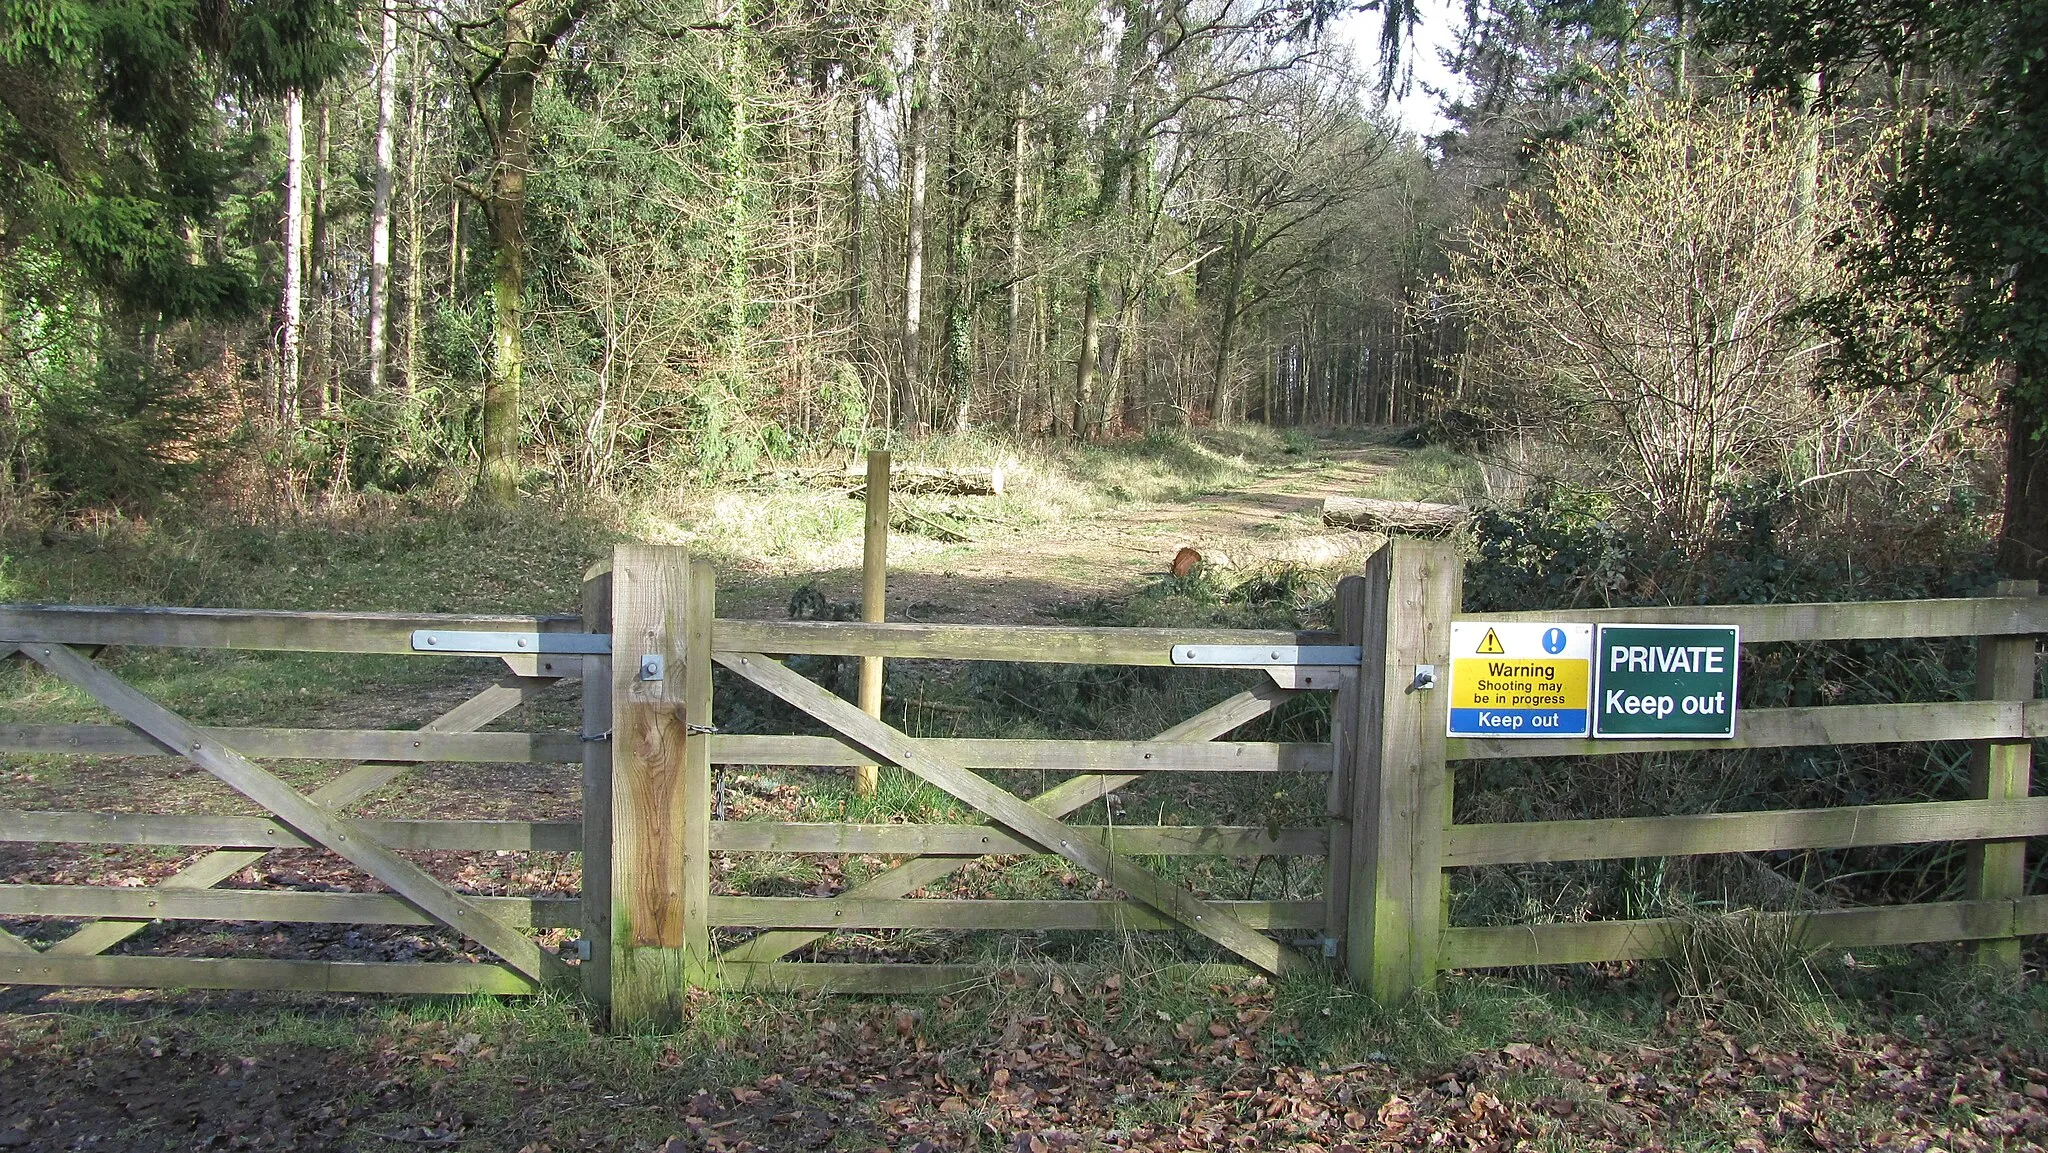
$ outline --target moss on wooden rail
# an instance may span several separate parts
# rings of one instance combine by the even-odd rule
[[[804,823],[763,821],[715,821],[711,827],[711,847],[717,851],[751,853],[802,853],[942,856],[1035,855],[1042,851],[1029,842],[993,825],[967,825]],[[1069,826],[1075,834],[1095,836],[1121,853],[1166,856],[1268,856],[1317,855],[1326,851],[1328,836],[1326,828],[1269,829],[1257,826]]]
[[[767,991],[803,991],[879,995],[933,992],[1006,982],[1030,983],[1058,976],[1074,985],[1101,978],[1103,968],[1070,964],[1024,965],[884,963],[718,962],[713,969],[715,980],[725,988]],[[1199,985],[1218,984],[1240,987],[1258,973],[1251,966],[1223,963],[1163,965],[1155,974],[1163,979]]]
[[[0,604],[0,640],[95,645],[353,653],[413,654],[412,635],[415,630],[577,632],[580,618],[567,615],[388,613],[64,605]]]
[[[46,953],[29,955],[0,953],[0,984],[120,988],[215,989],[418,995],[523,995],[535,993],[538,985],[507,965],[489,963],[396,963],[226,958],[222,959],[123,955],[101,956],[54,956]]]
[[[0,842],[23,842],[189,846],[260,849],[318,848],[317,842],[302,837],[278,821],[260,817],[177,814],[60,812],[27,810],[0,810]],[[573,852],[580,850],[581,823],[504,820],[408,820],[358,819],[354,825],[386,848],[405,850],[444,850]]]
[[[578,763],[583,757],[583,743],[575,733],[457,732],[402,730],[295,728],[213,728],[198,731],[250,757],[267,760],[346,760],[395,762],[500,763]],[[137,730],[124,726],[83,724],[0,724],[0,753],[71,754],[117,756],[178,756]]]
[[[61,605],[0,604],[0,639],[75,644],[412,654],[411,635],[416,630],[573,632],[582,626],[574,615],[379,613]],[[1333,633],[1287,631],[719,620],[713,630],[716,651],[1062,663],[1169,665],[1172,644],[1329,644]],[[2048,605],[2039,597],[2010,596],[1952,599],[1752,605],[1693,605],[1465,614],[1457,619],[1492,622],[1569,618],[1598,623],[1649,622],[1739,624],[1748,643],[1982,635],[2048,634]]]
[[[777,622],[722,619],[716,622],[712,640],[717,653],[795,654],[1041,663],[1151,666],[1172,666],[1171,651],[1174,645],[1318,645],[1335,643],[1334,633],[1263,630],[1188,629],[840,622]]]
[[[1904,803],[1816,809],[1450,826],[1443,859],[1446,867],[1813,849],[1835,849],[2048,835],[2048,797],[2011,800]]]
[[[434,925],[438,922],[395,896],[382,893],[340,893],[242,889],[172,889],[0,883],[0,915],[70,918],[91,917],[179,920],[211,920],[390,925]],[[470,900],[504,924],[516,928],[579,928],[581,903],[575,898],[501,897],[471,896]]]
[[[809,823],[763,821],[712,821],[710,844],[714,851],[745,853],[794,853],[965,856],[1037,854],[1037,848],[1001,829],[990,825]],[[155,845],[266,849],[319,847],[273,819],[253,816],[0,810],[0,842]],[[388,848],[410,851],[433,850],[580,852],[583,827],[574,821],[360,819],[356,827]],[[1326,851],[1326,828],[1271,829],[1261,826],[1076,826],[1074,831],[1103,839],[1122,852],[1163,856],[1251,856],[1316,855]]]
[[[1182,931],[1185,926],[1137,902],[1101,900],[888,899],[714,896],[710,901],[712,919],[717,925],[758,928],[841,929],[915,929],[1028,931],[1051,930],[1142,931]],[[1325,920],[1323,901],[1251,901],[1211,901],[1210,908],[1232,915],[1249,927],[1266,930],[1320,930]]]
[[[2048,932],[2048,896],[2005,900],[1964,901],[1802,912],[1753,914],[1797,934],[1805,947],[1853,947],[1992,939]],[[1492,968],[1664,958],[1675,954],[1680,934],[1689,930],[1690,923],[1676,919],[1634,920],[1452,928],[1444,934],[1444,965],[1451,969]]]
[[[920,744],[966,768],[1042,769],[1067,771],[1156,772],[1278,772],[1329,773],[1333,763],[1330,744],[1308,742],[1196,742],[954,738],[922,738]],[[831,737],[764,735],[720,735],[710,741],[713,764],[849,766],[871,763],[873,758],[846,741]]]

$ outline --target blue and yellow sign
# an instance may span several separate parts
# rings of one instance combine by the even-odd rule
[[[1484,623],[1453,622],[1448,733],[1454,737],[1585,737],[1590,730],[1593,636],[1592,625],[1548,622]]]

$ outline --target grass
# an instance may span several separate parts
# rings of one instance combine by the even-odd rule
[[[944,435],[894,447],[894,461],[903,465],[1000,468],[1007,477],[1001,496],[958,499],[897,495],[894,504],[981,538],[1071,523],[1113,505],[1178,500],[1239,484],[1264,470],[1303,461],[1312,450],[1269,429],[1251,427],[1159,434],[1101,445],[1023,444],[984,434]],[[743,486],[652,494],[622,518],[627,530],[639,540],[686,545],[728,569],[763,576],[859,568],[863,506],[847,496],[853,486],[837,463],[818,468],[765,473]],[[939,563],[959,550],[958,542],[940,538],[929,523],[899,518],[892,526],[891,563]]]
[[[1355,495],[1383,499],[1465,504],[1477,503],[1487,496],[1486,481],[1480,464],[1473,458],[1433,444],[1405,455],[1391,468],[1363,486]]]

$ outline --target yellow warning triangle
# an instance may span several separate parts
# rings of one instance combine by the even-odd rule
[[[1485,636],[1475,650],[1476,654],[1487,655],[1499,655],[1505,652],[1494,628],[1489,628]]]

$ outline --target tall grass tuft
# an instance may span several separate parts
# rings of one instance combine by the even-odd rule
[[[1807,943],[1807,919],[1742,910],[1711,916],[1685,915],[1676,919],[1672,931],[1674,954],[1661,965],[1682,1007],[1693,1016],[1721,1021],[1751,1034],[1787,1032],[1810,1037],[1826,1032],[1831,1020],[1829,1002],[1832,995],[1815,964],[1821,950]]]

